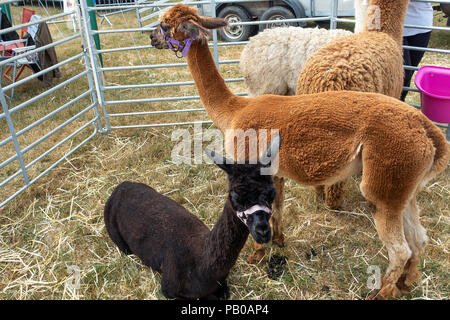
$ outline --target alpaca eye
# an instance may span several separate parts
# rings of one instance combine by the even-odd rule
[[[160,27],[164,30],[162,31],[167,32],[170,28],[171,27],[165,24],[161,24]]]

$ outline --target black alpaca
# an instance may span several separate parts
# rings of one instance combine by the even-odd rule
[[[269,221],[271,208],[275,193],[271,176],[261,174],[261,169],[271,164],[263,165],[259,160],[257,164],[237,164],[205,149],[208,156],[228,174],[229,193],[221,216],[211,231],[195,216],[173,200],[160,194],[149,186],[140,183],[124,182],[117,186],[105,205],[104,216],[107,232],[120,250],[127,254],[135,254],[149,267],[162,273],[162,292],[166,298],[189,299],[203,298],[210,299],[227,299],[229,295],[226,279],[250,233],[257,243],[267,243],[271,238],[271,231]],[[279,136],[273,139],[269,147],[263,155],[264,159],[274,159],[278,152],[280,141]]]

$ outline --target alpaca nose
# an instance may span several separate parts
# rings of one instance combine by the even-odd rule
[[[257,226],[255,229],[255,233],[262,238],[265,238],[268,234],[270,232],[270,228],[263,226]]]

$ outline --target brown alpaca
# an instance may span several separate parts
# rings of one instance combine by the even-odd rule
[[[346,90],[381,93],[396,98],[400,98],[403,82],[403,56],[402,45],[403,25],[409,0],[370,0],[366,18],[364,32],[342,37],[323,47],[308,59],[299,76],[297,85],[296,94],[320,93],[318,92]],[[316,191],[320,197],[324,195],[327,206],[333,209],[338,209],[342,205],[344,181],[330,186],[316,186]],[[283,193],[277,190],[278,197],[277,202],[283,202]]]
[[[377,231],[389,253],[389,266],[383,279],[377,298],[397,297],[420,277],[417,269],[426,239],[425,231],[419,221],[419,212],[415,202],[415,195],[425,183],[445,169],[450,155],[450,150],[443,134],[434,124],[418,111],[399,100],[379,94],[346,91],[294,96],[265,95],[253,98],[236,96],[229,90],[217,69],[207,44],[208,30],[226,25],[226,20],[198,16],[195,9],[179,4],[160,16],[160,25],[151,35],[152,45],[160,49],[167,48],[165,43],[169,37],[181,41],[189,37],[196,38],[187,54],[187,62],[206,111],[217,127],[224,133],[227,145],[233,138],[228,129],[278,129],[283,142],[279,155],[279,175],[307,185],[329,185],[346,179],[352,175],[362,171],[361,190],[366,199],[376,206],[374,217]],[[280,242],[282,235],[276,217],[272,221],[273,239]],[[275,203],[273,215],[279,212]],[[166,37],[162,36],[160,28],[164,30]]]

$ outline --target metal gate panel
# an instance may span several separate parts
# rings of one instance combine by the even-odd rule
[[[66,34],[58,34],[64,27],[60,25],[56,33],[55,25],[50,22],[66,23],[75,11],[63,12],[56,11],[54,15],[43,18],[33,22],[14,26],[0,31],[0,35],[12,31],[19,30],[24,27],[45,22],[57,36],[54,42],[16,55],[0,62],[2,69],[30,55],[52,48],[58,53],[58,63],[48,68],[29,75],[24,74],[22,79],[9,84],[3,79],[0,91],[0,102],[2,106],[0,117],[0,209],[38,180],[95,136],[101,127],[97,101],[87,53],[83,34],[80,30]],[[49,88],[42,86],[37,78],[44,76],[48,72],[56,71],[57,67],[62,73],[62,78]],[[8,96],[14,89],[14,96]],[[77,53],[72,49],[78,48]]]

